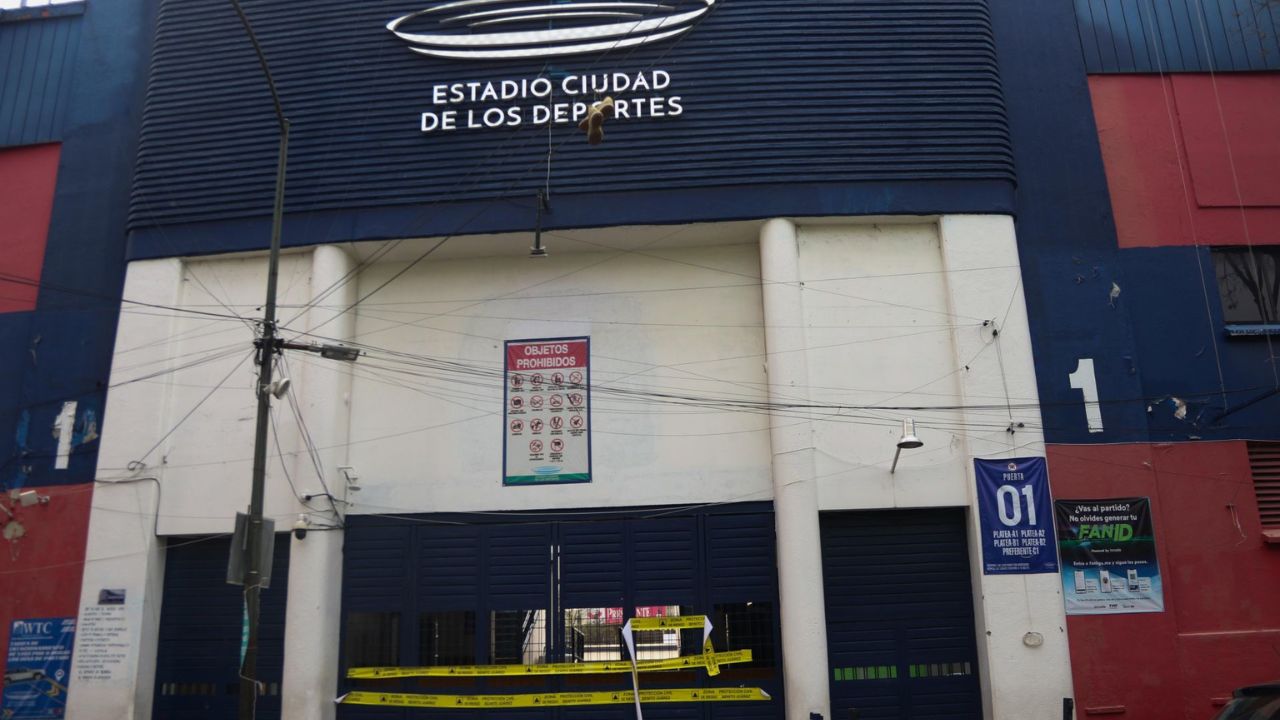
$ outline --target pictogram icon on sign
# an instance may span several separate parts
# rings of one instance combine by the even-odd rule
[[[529,443],[529,448],[531,453],[541,453],[543,449],[543,442],[540,440],[534,440]]]
[[[536,418],[530,421],[530,428],[532,432],[536,433],[540,433],[543,428],[543,420]]]
[[[570,420],[570,424],[572,429],[583,429],[585,422],[583,416],[579,415],[573,415]]]
[[[563,451],[564,447],[564,440],[556,438],[558,439],[552,439],[550,447],[552,452],[558,453]]]
[[[544,400],[542,396],[538,395],[535,395],[530,398],[530,404],[533,409],[538,409],[542,408]]]
[[[559,372],[552,373],[552,383],[556,385],[563,385],[564,381],[564,377],[563,373]]]
[[[519,410],[523,409],[524,403],[523,397],[517,397],[510,398],[510,405],[512,410]]]
[[[511,421],[509,426],[512,433],[521,433],[524,428],[524,423],[521,419],[516,419]]]
[[[563,405],[563,398],[560,394],[550,395],[549,400],[550,406],[553,408],[561,408]]]
[[[569,376],[570,382],[576,385],[581,385],[583,381],[584,377],[582,371],[572,371]]]
[[[521,375],[516,374],[511,376],[511,385],[512,389],[517,390],[521,389],[523,387],[524,379]]]
[[[533,375],[531,379],[532,385],[536,387],[541,386],[544,382],[544,376],[539,373]]]
[[[562,429],[564,424],[564,420],[562,416],[556,415],[551,418],[551,425],[552,429],[557,430]]]
[[[583,405],[584,395],[581,393],[573,392],[575,393],[569,393],[568,397],[570,405],[575,407],[579,407]]]

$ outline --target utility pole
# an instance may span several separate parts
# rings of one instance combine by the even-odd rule
[[[263,51],[238,0],[231,1],[255,50],[269,86],[280,131],[278,159],[272,221],[265,308],[261,337],[256,344],[259,375],[256,387],[257,405],[251,496],[245,549],[243,585],[248,638],[240,670],[239,720],[253,720],[259,691],[257,677],[261,580],[261,568],[264,491],[271,392],[274,359],[279,350],[276,334],[276,302],[281,231],[290,121],[284,116],[278,93]]]

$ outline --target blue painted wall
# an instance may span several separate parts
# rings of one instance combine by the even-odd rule
[[[1280,384],[1269,356],[1280,340],[1274,337],[1269,345],[1265,337],[1226,337],[1212,259],[1208,248],[1172,247],[1122,250],[1119,255],[1127,280],[1128,301],[1135,319],[1134,333],[1140,355],[1153,441],[1247,439],[1280,440]],[[1180,401],[1186,404],[1185,419],[1175,416]]]
[[[1061,29],[1075,26],[1073,7],[1065,1],[1028,3],[1023,0],[990,0],[1019,181],[1016,224],[1046,438],[1051,442],[1098,442],[1145,441],[1147,437],[1142,384],[1123,269],[1117,257],[1116,234],[1083,62],[1076,36]],[[1094,358],[1105,432],[1088,433],[1082,394],[1071,388],[1068,378],[1081,358]],[[1113,284],[1121,289],[1119,297],[1112,301]]]
[[[78,43],[67,45],[64,56],[48,56],[50,66],[32,65],[30,71],[61,78],[58,83],[43,85],[49,96],[42,100],[31,95],[28,108],[58,103],[58,111],[34,117],[52,117],[39,139],[62,142],[60,165],[36,311],[0,315],[0,484],[12,487],[90,482],[95,474],[97,443],[91,430],[101,431],[104,401],[124,272],[125,223],[154,13],[153,0],[120,0],[86,3],[80,16],[15,20],[0,23],[0,37],[10,34],[79,36]],[[57,441],[50,429],[66,400],[78,401],[76,439],[69,470],[53,470]],[[79,29],[57,30],[68,22]]]
[[[1119,249],[1088,87],[1086,58],[1072,36],[1057,29],[1074,23],[1081,4],[991,0],[1019,184],[1017,194],[1017,230],[1046,438],[1053,443],[1097,443],[1250,438],[1280,440],[1279,401],[1264,339],[1226,338],[1208,248]],[[1094,359],[1104,427],[1101,433],[1088,432],[1082,392],[1071,388],[1069,378],[1081,357]],[[1186,420],[1175,418],[1175,397],[1188,403]],[[1220,380],[1215,342],[1223,365]]]
[[[812,0],[802,3],[737,0],[718,3],[692,31],[676,41],[555,61],[544,69],[551,78],[587,72],[665,70],[686,111],[678,120],[613,121],[603,145],[592,148],[571,124],[553,128],[550,227],[686,222],[780,215],[1012,211],[1012,163],[986,3],[982,0]],[[284,240],[287,245],[390,237],[532,229],[534,193],[546,183],[546,127],[422,134],[419,113],[431,109],[435,83],[530,78],[544,70],[542,63],[453,61],[418,56],[382,27],[392,18],[423,7],[417,0],[316,0],[302,14],[295,3],[248,0],[243,5],[258,29],[293,124]],[[254,55],[228,3],[218,0],[164,1],[133,200],[131,258],[206,253],[266,246],[278,130]]]
[[[1074,0],[1079,27],[1081,47],[1089,73],[1134,73],[1280,70],[1280,5],[1266,0]]]

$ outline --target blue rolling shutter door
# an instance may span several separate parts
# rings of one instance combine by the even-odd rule
[[[861,720],[979,720],[983,717],[978,679],[972,595],[963,509],[827,513],[822,519],[823,559],[833,717],[844,718],[855,708]]]
[[[600,518],[587,521],[567,520],[545,523],[436,524],[428,514],[411,523],[350,516],[345,544],[344,618],[355,612],[400,612],[400,665],[420,664],[417,632],[420,612],[476,609],[476,663],[493,663],[489,651],[498,625],[490,620],[493,611],[549,609],[546,653],[552,662],[567,654],[560,614],[564,609],[680,605],[692,612],[711,613],[718,602],[776,602],[773,515],[771,511],[714,515],[694,512],[661,518]],[[645,687],[680,687],[735,684],[759,685],[775,696],[775,703],[720,705],[711,704],[646,706],[645,718],[707,720],[777,719],[783,717],[780,667],[753,671],[757,674],[744,682],[709,682],[704,672],[645,676]],[[629,675],[467,679],[454,682],[427,681],[379,682],[375,687],[404,692],[506,693],[630,689]],[[455,720],[631,720],[635,709],[622,705],[494,712],[406,711],[340,706],[341,719],[428,717]],[[457,516],[433,516],[441,522],[454,522]],[[774,622],[774,646],[780,647]]]
[[[166,554],[163,600],[157,654],[156,689],[152,720],[218,720],[235,716],[238,705],[240,652],[243,610],[241,587],[225,583],[230,541],[226,537],[204,541],[174,539]],[[290,536],[281,534],[276,538],[271,587],[262,591],[258,676],[267,687],[267,694],[259,697],[256,716],[261,720],[273,720],[280,717],[280,689],[283,666],[283,648]]]

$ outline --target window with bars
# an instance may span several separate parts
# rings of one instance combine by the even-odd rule
[[[1214,248],[1211,253],[1218,285],[1224,320],[1230,335],[1273,334],[1280,326],[1280,247],[1254,247],[1250,248]]]
[[[1280,442],[1248,442],[1249,458],[1261,524],[1264,530],[1280,531]]]
[[[421,664],[428,666],[468,665],[476,663],[475,639],[476,635],[476,615],[474,611],[438,611],[421,613],[419,617],[419,656]]]
[[[491,612],[490,645],[491,664],[540,664],[546,661],[547,615],[545,609],[531,609],[527,610],[501,610]]]
[[[393,612],[350,612],[347,616],[344,647],[347,667],[373,667],[398,665],[400,657],[399,644],[400,614]]]

